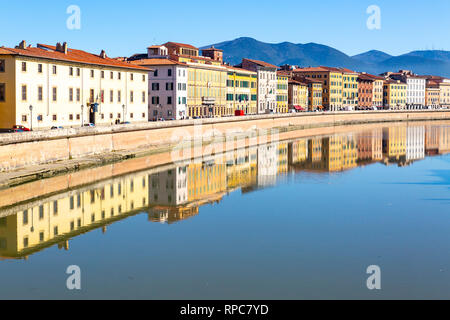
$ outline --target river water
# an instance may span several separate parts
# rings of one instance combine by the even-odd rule
[[[0,299],[78,299],[82,298],[131,299],[450,299],[450,143],[450,123],[430,124],[404,123],[330,135],[299,139],[246,148],[204,159],[121,174],[105,175],[89,184],[74,184],[74,175],[41,181],[42,186],[58,186],[58,191],[45,194],[45,188],[36,188],[34,184],[21,186],[20,201],[0,208]],[[79,266],[81,290],[68,290],[68,266]],[[382,289],[368,290],[369,266],[377,266],[376,282]],[[82,173],[89,176],[100,169],[92,169]]]

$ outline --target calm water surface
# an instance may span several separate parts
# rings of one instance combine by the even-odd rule
[[[58,194],[40,196],[0,209],[0,299],[56,298],[235,299],[331,299],[450,298],[450,155],[450,126],[403,124],[331,136],[302,139],[245,149],[199,161],[146,170],[70,189],[62,188]],[[71,265],[79,265],[82,272],[82,291],[73,292],[66,289],[66,268]],[[371,265],[379,265],[382,272],[382,291],[368,291],[366,268]]]

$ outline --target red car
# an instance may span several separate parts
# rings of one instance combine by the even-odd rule
[[[31,131],[31,130],[21,125],[17,125],[13,126],[13,129],[16,130],[22,130],[23,132],[27,132]]]

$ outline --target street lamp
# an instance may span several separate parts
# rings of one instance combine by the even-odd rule
[[[81,105],[81,123],[83,128],[84,124],[84,114],[83,109],[84,111],[84,105]]]
[[[124,123],[126,119],[125,110],[126,107],[124,103],[122,106],[123,110],[123,121]]]
[[[31,132],[33,129],[33,116],[32,112],[33,110],[33,106],[31,105],[29,106],[30,114],[30,125],[31,123],[30,128]]]

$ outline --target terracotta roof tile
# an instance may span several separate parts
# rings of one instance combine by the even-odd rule
[[[278,69],[278,67],[276,66],[263,61],[256,60],[250,59],[243,59],[249,61],[255,64],[259,65],[263,67],[275,68]]]
[[[67,54],[57,51],[55,46],[40,44],[38,44],[38,47],[28,47],[24,49],[14,48],[1,48],[0,54],[10,54],[22,56],[41,58],[61,61],[74,62],[97,65],[141,70],[146,71],[149,69],[107,57],[103,58],[98,55],[93,54],[83,51],[69,48]]]

